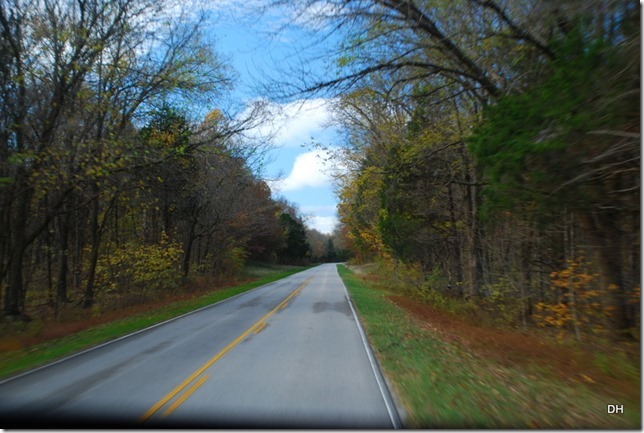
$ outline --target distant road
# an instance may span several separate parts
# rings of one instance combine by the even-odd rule
[[[0,383],[0,428],[61,426],[80,427],[151,427],[386,428],[400,427],[398,417],[380,373],[373,363],[335,266],[327,264],[299,273],[198,311],[18,377]]]

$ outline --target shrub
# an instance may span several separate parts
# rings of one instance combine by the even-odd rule
[[[143,244],[135,242],[129,242],[121,245],[99,259],[97,266],[97,288],[102,295],[136,295],[140,297],[147,297],[161,291],[174,289],[180,282],[181,278],[179,267],[182,254],[181,246],[168,240],[166,235],[158,244]]]

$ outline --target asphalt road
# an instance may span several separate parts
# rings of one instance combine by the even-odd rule
[[[0,383],[0,427],[148,427],[385,428],[400,427],[400,422],[386,386],[369,350],[335,265],[329,264],[313,268],[173,320]]]

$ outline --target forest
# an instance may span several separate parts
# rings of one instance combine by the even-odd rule
[[[376,260],[430,301],[435,296],[461,297],[525,327],[529,323],[571,332],[578,340],[599,334],[620,338],[639,337],[640,287],[640,174],[639,7],[631,2],[600,1],[582,2],[509,2],[471,1],[425,9],[413,2],[379,1],[375,15],[370,8],[349,11],[364,22],[367,31],[351,42],[346,59],[351,76],[360,77],[360,85],[342,97],[339,107],[351,145],[346,154],[353,170],[342,179],[340,211],[346,234],[360,260]]]
[[[640,328],[640,6],[629,0],[551,1],[462,0],[450,2],[427,0],[271,0],[270,7],[291,7],[299,17],[320,22],[320,38],[341,34],[341,42],[327,55],[330,71],[320,75],[292,70],[269,86],[280,97],[325,96],[334,102],[334,120],[342,128],[345,143],[335,156],[346,170],[336,176],[341,224],[332,237],[308,228],[296,205],[274,196],[261,174],[263,144],[244,134],[267,117],[260,102],[240,115],[224,109],[224,96],[234,84],[230,68],[204,36],[200,21],[164,14],[163,3],[149,0],[0,0],[0,282],[4,317],[21,318],[58,311],[61,305],[93,311],[154,299],[159,293],[172,292],[197,276],[233,277],[249,262],[299,264],[352,259],[354,263],[376,263],[383,278],[427,302],[439,304],[458,300],[514,326],[543,328],[576,339],[639,340]],[[196,104],[212,108],[200,118],[187,108]]]
[[[346,143],[337,156],[349,170],[338,177],[342,232],[358,263],[377,262],[382,278],[431,304],[446,305],[456,300],[507,325],[544,329],[558,336],[583,341],[639,340],[641,259],[640,224],[640,9],[636,2],[611,0],[531,1],[475,0],[440,2],[427,0],[296,1],[303,10],[319,10],[318,18],[334,22],[331,32],[345,32],[335,55],[337,74],[331,79],[304,75],[296,88],[283,83],[282,90],[334,96],[337,121],[344,127]]]
[[[198,275],[222,279],[237,275],[246,263],[301,264],[337,258],[331,237],[305,227],[304,218],[296,205],[275,197],[259,174],[266,143],[250,140],[244,133],[261,122],[265,115],[260,102],[239,114],[218,108],[233,84],[229,66],[220,59],[200,29],[201,18],[166,13],[164,2],[144,0],[0,1],[0,253],[0,284],[3,296],[3,317],[29,321],[35,316],[56,315],[63,309],[87,310],[91,314],[153,300],[161,294],[176,292]],[[197,104],[212,108],[202,119],[189,109]]]

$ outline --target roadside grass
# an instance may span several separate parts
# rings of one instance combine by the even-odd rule
[[[380,364],[406,414],[405,426],[411,428],[493,428],[497,429],[516,428],[581,428],[641,429],[640,402],[620,398],[584,383],[565,381],[552,372],[549,365],[529,364],[511,367],[473,351],[461,344],[441,337],[440,329],[432,329],[386,298],[393,294],[381,288],[369,287],[364,279],[342,265],[338,265],[338,270],[352,298]],[[607,414],[608,404],[624,404],[624,415]]]
[[[161,307],[111,322],[92,327],[73,334],[42,343],[14,350],[0,352],[0,380],[54,361],[61,358],[143,329],[212,304],[307,269],[306,267],[289,267],[286,271],[277,267],[270,270],[264,270],[262,278],[240,285],[222,288],[218,288],[207,294],[193,298],[170,303]]]

